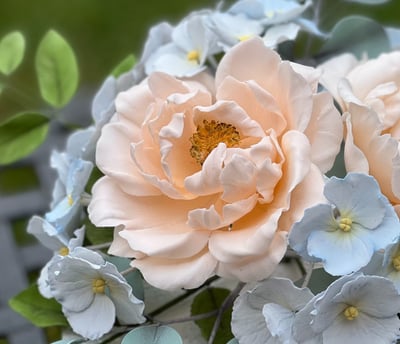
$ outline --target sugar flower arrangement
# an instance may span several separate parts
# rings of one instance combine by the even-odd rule
[[[255,344],[296,343],[395,343],[400,336],[400,222],[400,53],[395,50],[399,41],[399,32],[367,17],[351,16],[339,19],[330,27],[324,26],[322,13],[330,1],[308,0],[240,0],[232,4],[192,13],[174,26],[164,22],[151,28],[140,60],[133,66],[124,64],[104,82],[92,102],[93,125],[70,134],[63,152],[54,151],[49,162],[58,174],[48,212],[31,218],[27,230],[55,253],[33,286],[10,301],[12,307],[35,323],[34,316],[20,304],[38,290],[43,305],[41,326],[65,325],[65,337],[56,343],[182,343],[186,340],[171,324],[196,321],[204,337],[195,342]],[[56,108],[66,105],[76,90],[74,53],[58,33],[50,31],[39,46],[36,63],[42,97]],[[10,163],[28,154],[45,139],[49,119],[39,114],[20,114],[1,124],[2,164]],[[43,76],[45,54],[54,54],[72,80],[53,90],[50,79]],[[14,51],[13,65],[0,60],[2,72],[9,75],[18,65],[16,57],[23,49],[23,37],[14,32],[3,39]],[[194,296],[190,314],[183,318],[157,319],[159,313]],[[147,295],[180,291],[181,295],[154,311],[147,311]],[[387,1],[342,0],[340,5],[372,10]],[[26,135],[9,138],[16,128],[33,134],[29,147],[23,145]],[[357,26],[375,34],[353,42]],[[50,304],[57,316],[45,316]],[[63,59],[56,54],[63,49]]]

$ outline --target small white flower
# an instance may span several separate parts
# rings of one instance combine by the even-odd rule
[[[363,344],[367,343],[382,344],[392,344],[400,334],[400,321],[397,315],[400,308],[400,296],[392,282],[386,278],[375,276],[368,276],[358,273],[342,277],[331,284],[326,291],[316,296],[300,311],[296,314],[293,326],[294,336],[299,343],[326,344],[346,343]]]
[[[145,63],[145,71],[148,75],[155,71],[161,71],[179,77],[190,77],[202,71],[206,68],[205,63],[209,56],[219,51],[216,44],[215,35],[209,28],[208,21],[208,13],[201,13],[193,14],[185,19],[176,27],[172,30],[172,41],[159,47],[153,54],[151,54]]]
[[[84,239],[84,226],[74,231],[75,237],[71,238],[67,237],[65,232],[59,233],[57,231],[49,222],[38,216],[33,216],[28,223],[27,231],[38,239],[42,245],[48,248],[54,252],[53,256],[41,270],[38,280],[38,288],[43,297],[49,298],[53,297],[48,280],[48,269],[55,261],[61,257],[66,256],[76,248],[82,246]]]
[[[49,267],[49,282],[52,294],[62,306],[62,310],[75,333],[91,340],[98,339],[111,330],[116,316],[121,324],[137,324],[145,321],[143,315],[144,303],[132,294],[132,289],[113,264],[105,261],[100,254],[84,248],[78,247],[66,257],[57,261]]]

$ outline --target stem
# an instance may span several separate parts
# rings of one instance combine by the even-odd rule
[[[314,263],[311,263],[306,269],[306,274],[304,280],[302,284],[302,288],[307,287],[310,281],[314,266]]]
[[[124,276],[136,270],[136,269],[135,267],[131,267],[121,272],[119,273]]]
[[[171,324],[178,323],[193,321],[201,320],[207,318],[214,316],[218,313],[218,310],[217,309],[209,312],[181,318],[169,320],[167,321],[158,321],[154,319],[151,319],[154,323],[162,325],[167,325]]]
[[[208,344],[213,344],[222,320],[223,313],[232,305],[234,300],[237,296],[245,284],[246,283],[240,282],[236,287],[228,296],[224,301],[220,308],[218,309],[217,318],[212,329],[208,342]]]
[[[95,245],[90,245],[86,247],[87,249],[94,250],[98,250],[106,248],[109,248],[111,246],[112,242],[108,242],[104,243]]]

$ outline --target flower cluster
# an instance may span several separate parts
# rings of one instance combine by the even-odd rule
[[[372,57],[360,58],[341,50],[321,61],[339,36],[343,39],[340,23],[329,32],[320,24],[320,0],[240,0],[229,7],[193,12],[174,27],[164,22],[151,28],[140,60],[132,69],[118,77],[108,77],[92,102],[93,125],[70,134],[65,152],[52,152],[51,164],[58,174],[49,211],[42,217],[33,215],[27,229],[55,254],[41,272],[37,286],[44,299],[55,299],[73,332],[80,337],[72,342],[99,341],[114,330],[128,343],[159,337],[169,343],[180,343],[180,336],[167,326],[139,326],[159,324],[150,311],[143,315],[146,298],[141,289],[142,278],[148,288],[168,290],[203,288],[218,278],[240,282],[216,310],[188,320],[218,315],[208,343],[213,343],[223,314],[233,304],[231,327],[234,338],[228,343],[253,344],[309,344],[334,343],[351,340],[356,343],[394,343],[400,336],[400,185],[400,52],[391,51]],[[300,279],[293,273],[278,274],[286,261],[297,262],[303,273]],[[105,233],[112,242],[94,240],[88,231]],[[330,277],[329,284],[314,279],[316,271]],[[305,40],[304,52],[297,57],[295,49]],[[313,41],[325,42],[326,46],[313,51]],[[396,31],[381,29],[384,40],[386,31],[396,36]]]

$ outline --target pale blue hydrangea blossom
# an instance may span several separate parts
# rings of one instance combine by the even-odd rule
[[[314,297],[305,307],[296,314],[293,324],[294,339],[300,343],[315,344],[329,344],[346,343],[363,344],[367,343],[382,344],[390,344],[400,337],[400,321],[397,315],[400,308],[400,296],[391,281],[385,278],[377,276],[365,276],[359,272],[351,275],[346,275],[335,281],[323,292]]]
[[[327,181],[324,190],[324,195],[331,204],[321,204],[306,210],[301,221],[294,224],[289,235],[289,245],[305,259],[314,262],[322,262],[325,270],[332,275],[342,275],[357,271],[368,264],[375,252],[398,240],[400,233],[400,225],[399,220],[393,208],[385,196],[381,194],[378,184],[373,177],[359,173],[350,173],[343,179],[333,177]]]
[[[312,4],[312,0],[308,0],[302,3],[296,0],[240,0],[229,9],[229,13],[237,14],[241,13],[252,19],[257,20],[265,26],[266,30],[263,39],[265,44],[270,47],[274,47],[283,42],[289,40],[294,40],[297,36],[299,31],[303,29],[314,34],[321,34],[313,21],[300,17]]]
[[[235,14],[216,12],[210,15],[210,27],[216,34],[218,38],[217,44],[222,47],[224,51],[228,51],[231,47],[240,42],[253,37],[261,35],[264,30],[263,25],[259,21],[248,18],[242,14]]]
[[[303,308],[314,296],[309,289],[305,288],[300,289],[295,286],[291,280],[284,278],[271,278],[256,284],[246,286],[235,301],[232,316],[232,332],[241,344],[297,344],[292,338],[292,325],[296,312]]]
[[[57,170],[58,176],[53,191],[53,199],[50,205],[51,209],[45,215],[45,219],[55,227],[58,233],[60,233],[71,227],[76,228],[75,224],[79,222],[82,207],[81,203],[85,188],[90,176],[93,167],[93,163],[73,156],[67,153],[61,153],[53,151],[51,158],[51,166]]]
[[[208,57],[222,50],[217,46],[215,34],[210,30],[208,22],[210,13],[209,11],[204,11],[200,13],[194,13],[183,20],[178,26],[173,29],[171,36],[171,42],[163,45],[156,49],[154,53],[150,55],[145,63],[145,72],[148,75],[155,71],[164,72],[179,77],[190,77],[206,69],[206,62]]]
[[[400,294],[400,242],[398,242],[393,244],[389,245],[385,248],[384,252],[379,251],[375,253],[370,262],[366,267],[362,269],[362,272],[369,275],[376,275],[385,277],[391,280]]]
[[[143,315],[144,303],[133,295],[131,286],[126,281],[113,264],[106,262],[100,254],[78,246],[67,256],[54,262],[49,268],[49,282],[52,294],[62,306],[62,310],[74,332],[85,338],[92,340],[97,340],[113,328],[116,316],[121,324],[138,324],[146,321]]]
[[[42,296],[48,298],[52,298],[53,296],[51,292],[48,280],[48,267],[55,262],[55,260],[67,255],[77,247],[83,246],[85,229],[82,227],[74,231],[74,237],[68,237],[66,232],[58,233],[56,229],[48,222],[44,219],[38,216],[33,216],[28,223],[27,232],[35,236],[40,241],[42,245],[53,251],[54,255],[41,270],[38,280],[38,288]]]

